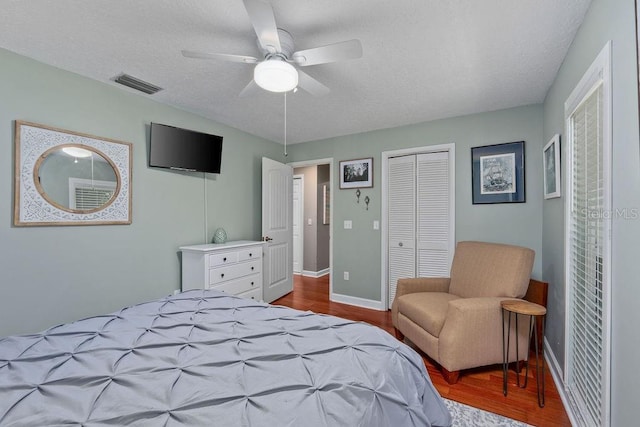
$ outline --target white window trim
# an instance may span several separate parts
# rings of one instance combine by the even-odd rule
[[[611,176],[612,170],[612,143],[611,58],[611,42],[609,40],[570,95],[565,103],[566,152],[567,156],[565,179],[565,285],[565,353],[570,347],[570,336],[568,330],[571,319],[571,309],[570,266],[571,252],[568,248],[571,230],[571,206],[573,195],[572,167],[570,159],[572,151],[572,139],[570,118],[579,106],[595,89],[602,81],[603,95],[602,106],[603,128],[603,173],[605,180],[603,187],[603,208],[608,214],[612,212]],[[604,228],[605,238],[603,252],[603,313],[602,317],[604,356],[602,374],[603,389],[601,390],[602,402],[603,425],[610,426],[611,416],[611,385],[610,381],[611,363],[611,285],[612,281],[611,262],[611,215],[605,215]],[[582,425],[577,419],[570,399],[568,410],[572,423]],[[564,365],[564,380],[566,385],[568,378],[569,357],[567,353]]]

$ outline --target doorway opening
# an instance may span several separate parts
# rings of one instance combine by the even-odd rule
[[[293,227],[294,231],[293,256],[293,273],[302,276],[316,278],[329,275],[330,295],[332,291],[332,231],[331,218],[333,170],[333,159],[318,159],[288,164],[293,168]]]

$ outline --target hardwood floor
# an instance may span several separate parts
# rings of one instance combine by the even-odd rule
[[[462,372],[459,382],[453,386],[445,382],[435,363],[420,351],[416,349],[422,356],[433,383],[436,388],[443,397],[521,421],[536,426],[570,427],[571,425],[547,366],[545,369],[545,408],[539,408],[537,402],[535,376],[534,378],[535,358],[531,357],[528,385],[526,389],[517,388],[515,372],[510,370],[508,385],[508,397],[504,396],[502,390],[502,366],[498,365],[466,371]],[[294,291],[287,295],[273,302],[273,304],[282,305],[301,310],[308,310],[319,313],[323,313],[358,321],[363,321],[377,326],[394,335],[390,311],[384,312],[337,303],[329,301],[328,275],[318,279],[294,276]]]

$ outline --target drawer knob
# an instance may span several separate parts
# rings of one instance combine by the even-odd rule
[[[254,270],[254,267],[252,265],[251,270]]]
[[[227,260],[227,259],[225,256],[223,259],[223,262],[226,262]]]
[[[253,280],[251,283],[252,287],[254,284]]]
[[[224,273],[222,273],[221,276],[221,278],[224,278]]]
[[[249,253],[249,257],[252,257],[252,253]]]

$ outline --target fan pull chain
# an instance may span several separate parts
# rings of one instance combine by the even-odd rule
[[[287,149],[287,94],[285,91],[284,96],[284,156],[286,157],[288,156]]]

